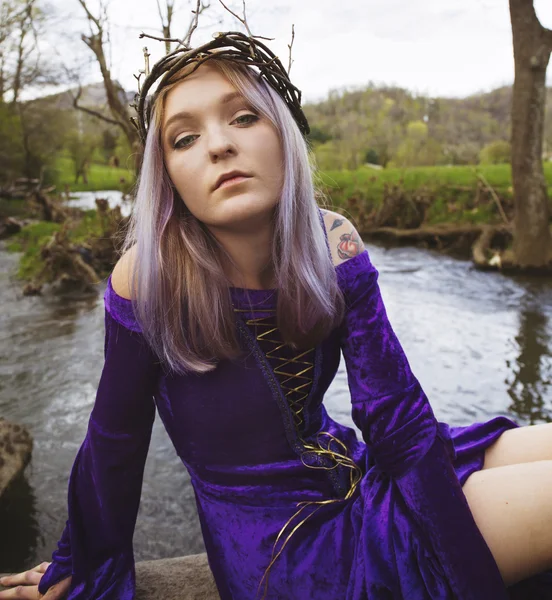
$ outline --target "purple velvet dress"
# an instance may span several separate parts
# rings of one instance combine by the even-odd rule
[[[115,294],[109,278],[105,296],[105,362],[86,437],[76,457],[69,483],[67,524],[51,563],[39,586],[41,594],[60,579],[73,575],[69,600],[131,600],[136,596],[132,539],[139,503],[143,473],[156,408],[193,484],[207,555],[222,600],[284,599],[289,600],[447,600],[501,600],[509,597],[491,553],[473,519],[461,487],[470,474],[482,467],[484,452],[504,431],[518,426],[503,416],[465,427],[451,427],[436,420],[430,404],[413,373],[386,316],[377,281],[377,272],[365,251],[335,268],[348,307],[343,323],[317,347],[297,355],[280,342],[275,320],[276,291],[231,288],[240,338],[245,351],[241,359],[221,362],[210,374],[178,376],[166,373],[144,340],[130,302]],[[346,363],[354,420],[364,440],[358,440],[355,431],[329,418],[322,398],[338,368],[341,350]]]

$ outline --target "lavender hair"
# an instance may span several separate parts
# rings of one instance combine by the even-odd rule
[[[238,339],[228,279],[222,269],[220,257],[224,250],[205,226],[192,215],[172,185],[164,164],[161,140],[161,125],[166,94],[177,84],[185,72],[174,74],[174,81],[162,89],[153,108],[135,200],[121,252],[132,251],[130,281],[132,302],[136,317],[148,342],[161,360],[175,373],[212,371],[220,359],[233,359],[243,354]],[[312,347],[324,339],[343,320],[344,302],[319,217],[313,182],[314,168],[311,163],[307,145],[283,99],[251,69],[219,58],[208,61],[221,72],[258,112],[275,126],[282,142],[284,159],[284,181],[281,196],[274,215],[273,257],[278,293],[276,319],[283,341],[296,349]]]

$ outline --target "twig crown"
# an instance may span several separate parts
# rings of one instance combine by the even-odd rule
[[[191,36],[197,26],[201,0],[197,0],[197,5],[192,22],[184,40],[155,37],[141,32],[140,37],[165,42],[178,42],[179,46],[161,59],[150,68],[148,50],[144,47],[145,68],[135,77],[138,82],[138,91],[131,106],[137,111],[137,117],[132,117],[131,121],[138,131],[141,140],[144,146],[151,117],[152,107],[161,89],[169,83],[173,75],[187,65],[194,63],[191,74],[204,63],[214,58],[230,60],[257,69],[261,77],[282,97],[293,116],[301,132],[306,136],[310,131],[309,125],[301,107],[301,91],[292,84],[289,78],[289,71],[292,65],[291,52],[295,35],[294,27],[292,25],[292,39],[289,45],[289,66],[287,72],[278,57],[261,41],[271,39],[253,35],[247,22],[245,7],[245,0],[243,0],[243,18],[233,12],[220,0],[221,5],[244,25],[249,35],[234,31],[214,33],[213,40],[196,48],[190,48]],[[161,80],[153,94],[148,97],[148,92],[159,79]],[[140,86],[141,75],[145,75],[145,79]]]

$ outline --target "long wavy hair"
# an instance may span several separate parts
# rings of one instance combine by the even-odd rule
[[[172,184],[165,167],[161,139],[161,128],[166,95],[190,69],[189,65],[173,76],[173,80],[162,89],[154,105],[133,207],[121,251],[132,250],[130,286],[134,312],[146,339],[162,362],[175,373],[203,373],[214,369],[220,359],[236,359],[242,354],[230,292],[230,283],[222,268],[224,249],[205,225],[193,216]],[[320,220],[313,182],[314,170],[307,145],[283,99],[250,68],[217,57],[208,63],[217,68],[257,111],[271,122],[279,133],[283,148],[284,174],[281,196],[275,210],[272,246],[273,267],[277,286],[276,322],[284,342],[296,349],[309,349],[324,339],[343,320],[344,302]]]

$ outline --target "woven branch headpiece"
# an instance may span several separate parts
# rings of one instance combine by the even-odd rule
[[[283,98],[292,114],[301,132],[306,136],[310,131],[308,122],[301,108],[301,92],[291,83],[288,73],[277,56],[264,44],[254,37],[238,32],[217,33],[212,41],[193,49],[185,47],[179,48],[160,59],[152,68],[147,74],[133,105],[138,115],[130,119],[137,129],[144,146],[151,117],[152,107],[160,90],[170,82],[173,75],[188,64],[195,63],[192,73],[202,64],[213,58],[221,58],[257,68],[259,73],[276,92]],[[154,94],[148,98],[148,92],[159,78],[162,78]]]

